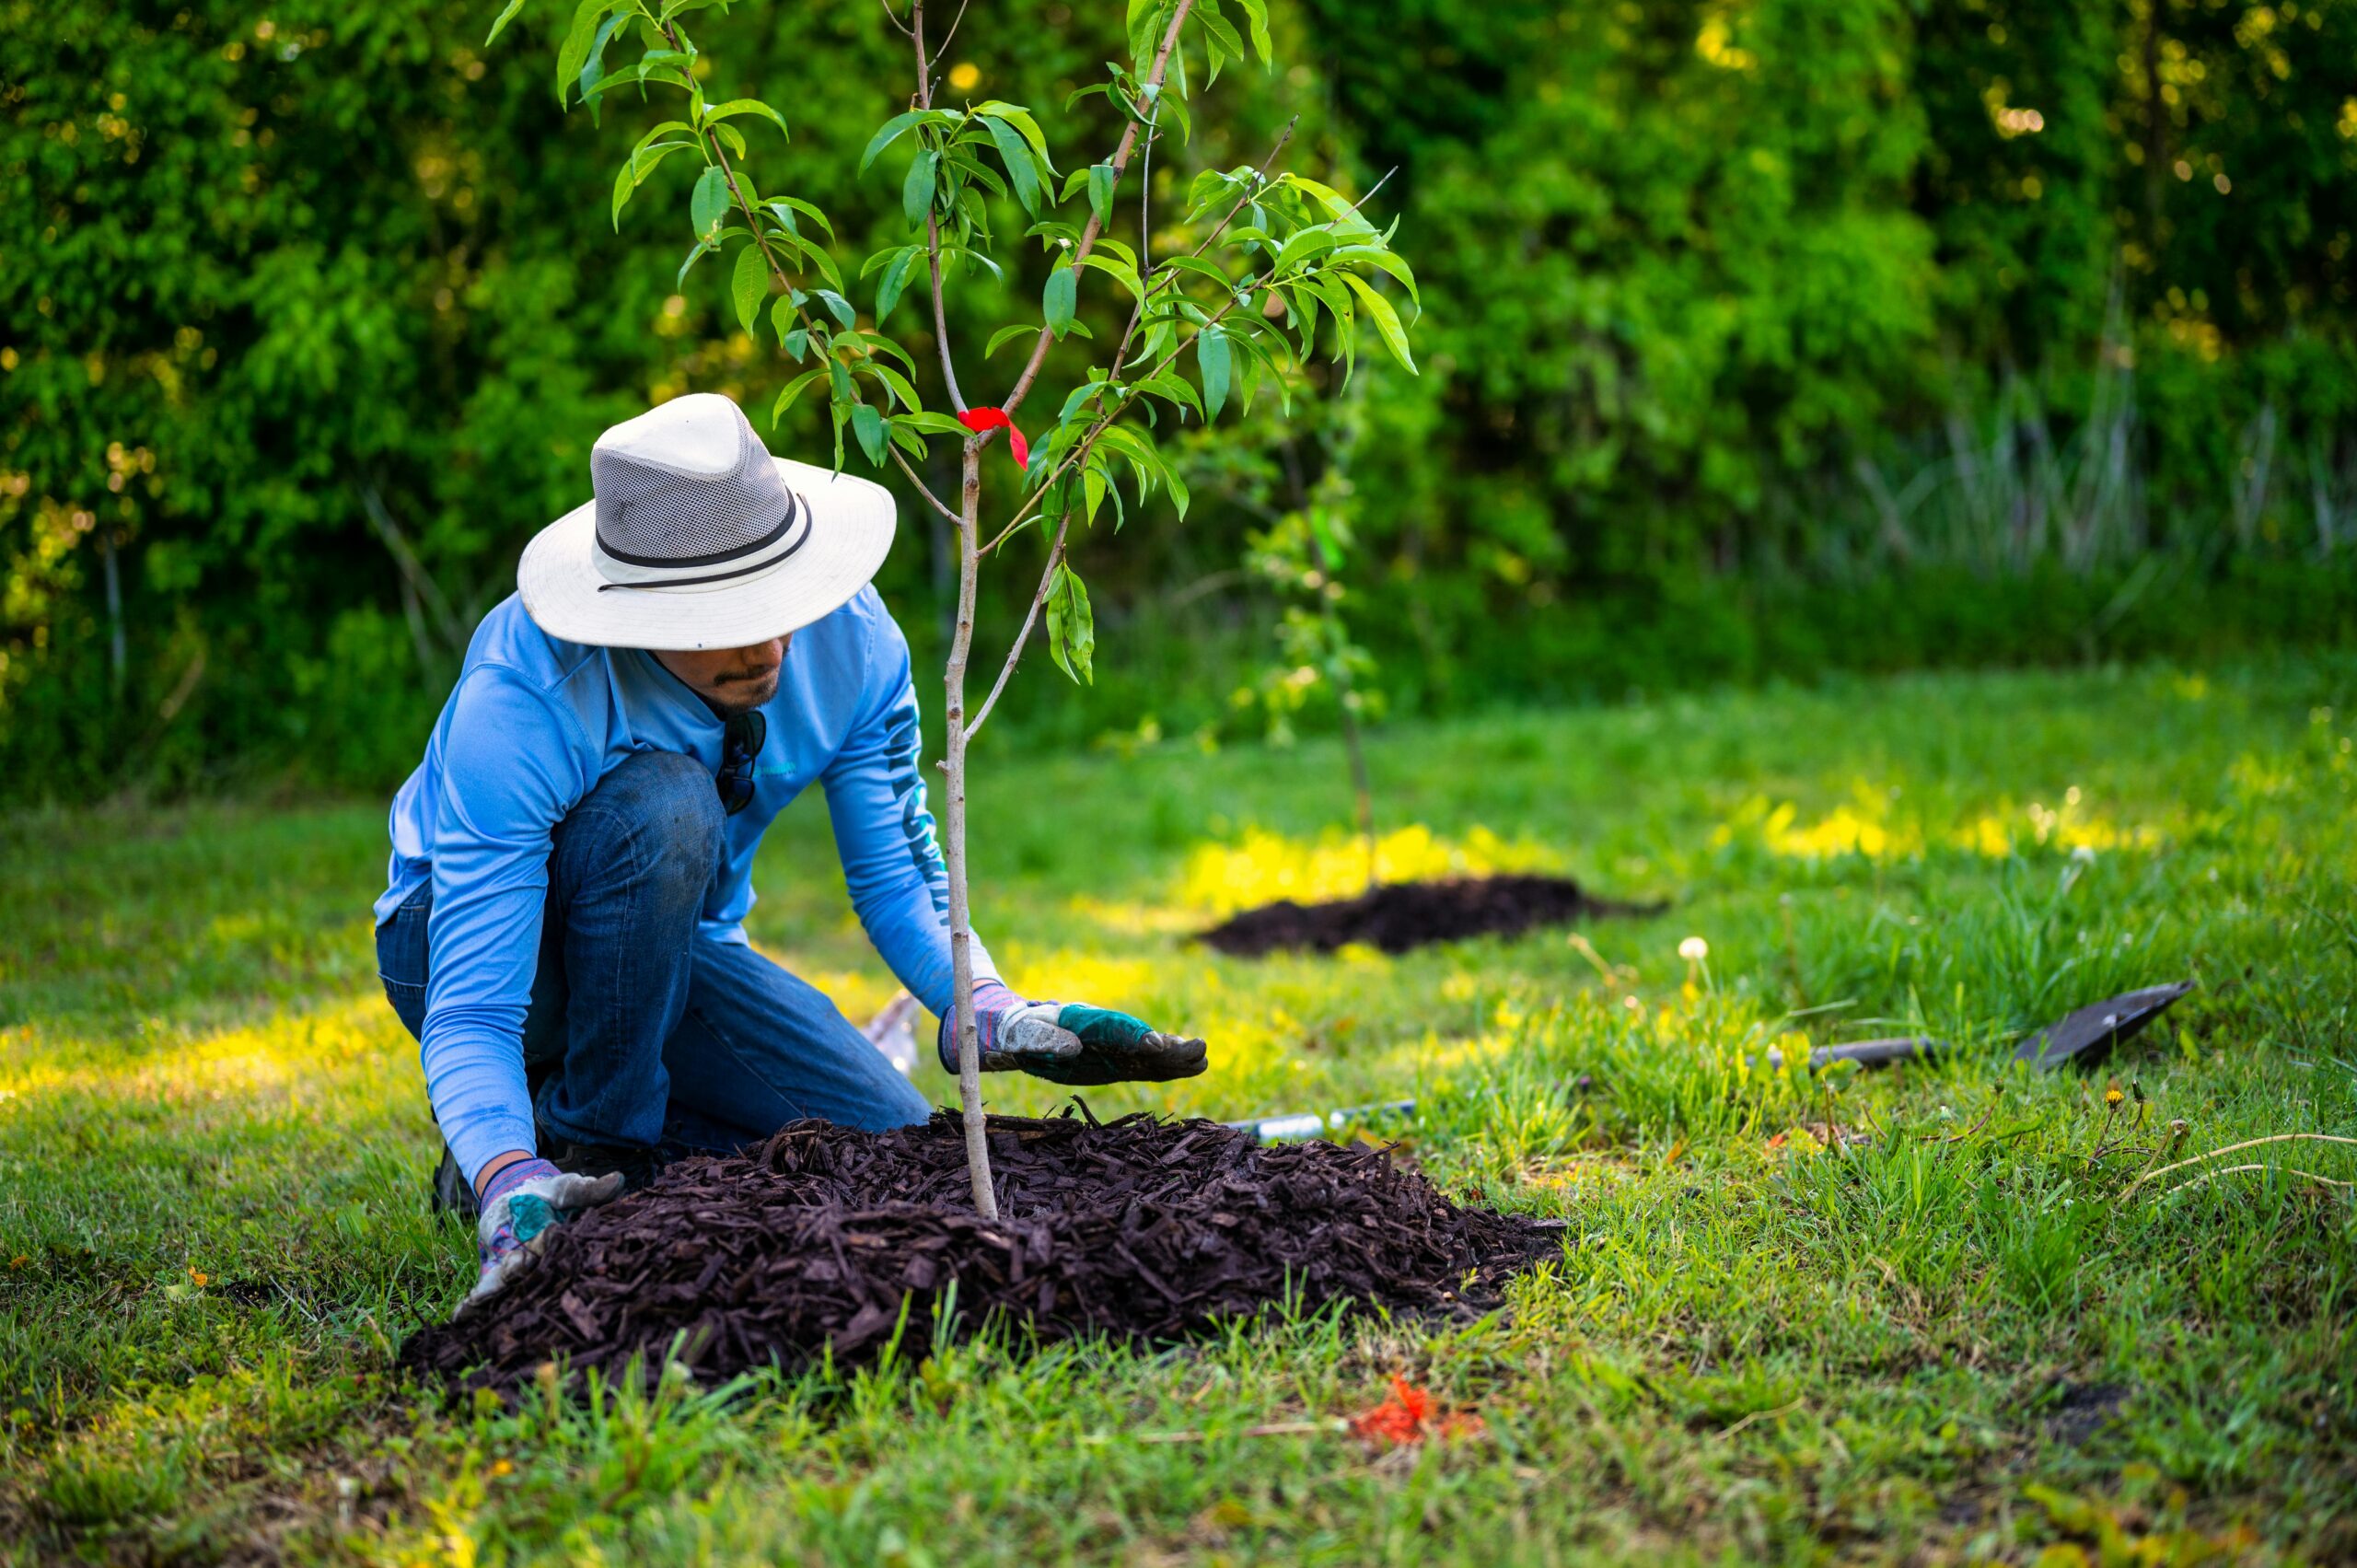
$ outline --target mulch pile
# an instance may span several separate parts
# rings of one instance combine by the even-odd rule
[[[1282,948],[1329,952],[1348,943],[1364,943],[1394,955],[1424,945],[1491,934],[1515,935],[1539,926],[1572,923],[1587,918],[1654,914],[1664,906],[1617,902],[1592,898],[1573,879],[1535,875],[1501,875],[1490,877],[1384,885],[1352,899],[1309,905],[1282,900],[1239,912],[1199,938],[1216,950],[1235,956],[1259,957]]]
[[[1093,1333],[1138,1342],[1180,1337],[1288,1298],[1311,1310],[1339,1299],[1412,1312],[1469,1315],[1493,1304],[1507,1273],[1560,1245],[1561,1226],[1454,1204],[1381,1148],[1318,1143],[1266,1147],[1219,1123],[1135,1115],[1099,1124],[1085,1111],[1051,1120],[990,1119],[1001,1221],[986,1224],[971,1211],[959,1121],[945,1111],[920,1126],[877,1134],[802,1121],[739,1156],[677,1163],[647,1188],[575,1217],[503,1290],[496,1307],[420,1330],[401,1348],[401,1365],[460,1388],[517,1388],[553,1358],[619,1376],[635,1353],[658,1370],[676,1336],[687,1335],[679,1359],[714,1378],[773,1363],[794,1369],[830,1348],[838,1364],[873,1358],[892,1340],[906,1304],[911,1349],[928,1342],[935,1306],[955,1281],[956,1332],[970,1332],[994,1315],[1047,1341]]]

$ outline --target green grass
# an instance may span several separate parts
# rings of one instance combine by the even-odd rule
[[[1164,1352],[986,1342],[900,1358],[884,1370],[446,1411],[389,1375],[392,1347],[468,1283],[470,1237],[424,1212],[431,1138],[411,1044],[375,992],[366,912],[382,858],[380,807],[200,807],[38,814],[0,826],[0,1557],[144,1561],[1053,1561],[2351,1560],[2357,1541],[2357,1226],[2349,1182],[2357,1149],[2312,1140],[2233,1156],[2269,1167],[2170,1191],[2192,1168],[2123,1194],[2141,1167],[2274,1132],[2357,1135],[2356,665],[1924,679],[1390,730],[1374,747],[1389,870],[1556,866],[1669,913],[1408,955],[1227,961],[1184,941],[1222,912],[1271,895],[1348,891],[1356,863],[1333,749],[990,759],[975,791],[982,928],[1019,986],[1131,1007],[1213,1039],[1205,1077],[1091,1100],[1232,1117],[1417,1096],[1412,1156],[1455,1192],[1570,1221],[1564,1251],[1517,1283],[1509,1311],[1466,1329],[1295,1316]],[[845,907],[818,801],[789,813],[764,853],[753,935],[859,1015],[889,993]],[[2115,990],[2187,976],[2201,989],[2099,1074],[2033,1077],[2007,1065],[2014,1033]],[[1399,1372],[1482,1419],[1478,1435],[1385,1452],[1341,1434],[1246,1434],[1366,1409]],[[1820,1084],[1748,1065],[1768,1046],[1921,1029],[1966,1043],[1946,1065]],[[1050,1109],[1050,1086],[993,1080],[1000,1108]]]

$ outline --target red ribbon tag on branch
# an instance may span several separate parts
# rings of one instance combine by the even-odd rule
[[[980,434],[1001,426],[1008,430],[1011,453],[1019,467],[1028,468],[1028,445],[1025,436],[1004,410],[997,407],[973,407],[956,415],[960,424]]]

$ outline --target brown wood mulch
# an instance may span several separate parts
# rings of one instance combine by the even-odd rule
[[[420,1330],[401,1350],[401,1365],[458,1388],[517,1388],[552,1361],[621,1376],[635,1353],[658,1369],[670,1347],[704,1379],[772,1364],[799,1368],[830,1349],[839,1365],[874,1358],[897,1333],[906,1303],[908,1349],[928,1343],[935,1312],[955,1284],[954,1333],[969,1333],[993,1318],[1044,1341],[1094,1334],[1130,1342],[1179,1338],[1283,1300],[1310,1311],[1339,1300],[1409,1312],[1470,1316],[1492,1306],[1514,1268],[1560,1248],[1561,1225],[1457,1205],[1380,1148],[1318,1143],[1266,1147],[1219,1123],[1132,1115],[1100,1124],[1082,1109],[1049,1120],[990,1119],[1001,1220],[986,1224],[971,1211],[959,1121],[946,1110],[922,1125],[877,1134],[802,1121],[737,1156],[680,1161],[647,1188],[574,1218],[484,1308]]]

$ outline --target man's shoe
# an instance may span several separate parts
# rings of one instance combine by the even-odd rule
[[[452,1153],[446,1144],[439,1163],[429,1181],[430,1211],[434,1215],[452,1214],[470,1225],[477,1220],[479,1206],[475,1192],[459,1167]]]

